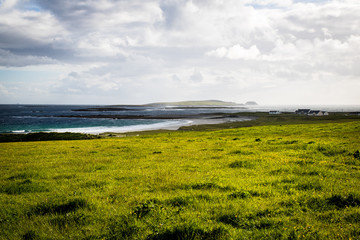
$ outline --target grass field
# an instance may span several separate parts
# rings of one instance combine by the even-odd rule
[[[360,239],[360,121],[339,123],[325,123],[290,125],[259,126],[213,131],[202,131],[194,132],[180,131],[122,138],[67,141],[0,143],[0,239],[224,239]]]

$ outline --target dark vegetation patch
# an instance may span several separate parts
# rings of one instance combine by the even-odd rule
[[[226,214],[219,217],[218,220],[219,221],[223,223],[228,224],[236,228],[240,228],[248,230],[264,229],[277,228],[281,227],[283,224],[282,222],[274,220],[266,216],[268,214],[260,214],[259,216],[255,217],[252,215],[247,216],[243,216],[235,214],[231,213],[233,214]]]
[[[25,172],[17,174],[16,174],[8,178],[8,180],[12,180],[27,179],[35,178],[39,177],[39,173],[31,172]]]
[[[204,229],[194,225],[188,225],[176,227],[172,229],[168,229],[164,231],[149,235],[146,240],[168,240],[172,239],[177,240],[216,240],[227,239],[229,238],[229,234],[227,230],[223,227],[217,227],[210,229]]]
[[[158,201],[156,200],[148,200],[142,203],[141,203],[135,207],[134,207],[132,211],[132,215],[133,215],[140,219],[140,218],[144,218],[146,216],[152,211],[156,208],[158,208],[158,204],[157,206]]]
[[[316,197],[294,199],[280,202],[280,205],[284,207],[293,208],[296,206],[300,206],[302,209],[307,208],[316,211],[340,210],[351,207],[360,207],[360,197],[353,193],[349,193],[351,194],[345,195],[335,194],[328,198]]]
[[[274,181],[270,183],[273,186],[281,189],[284,190],[284,193],[291,194],[292,194],[293,190],[297,187],[295,185],[297,181],[298,180],[291,178],[282,178],[284,179]]]
[[[111,219],[110,224],[107,228],[107,232],[104,237],[104,239],[115,240],[122,239],[126,239],[130,240],[137,239],[136,237],[136,233],[138,233],[140,229],[137,225],[136,220],[132,217],[126,216],[122,216],[117,218]]]
[[[0,142],[18,142],[37,141],[41,141],[62,140],[77,140],[96,139],[101,138],[100,136],[88,134],[76,133],[72,133],[68,132],[64,133],[53,133],[37,132],[39,133],[18,134],[0,134]]]
[[[310,226],[306,226],[308,227],[301,227],[292,229],[289,234],[287,238],[289,240],[305,239],[318,240],[325,239],[319,232],[319,231]]]
[[[136,180],[139,179],[139,176],[120,176],[119,177],[115,177],[113,178],[117,181],[124,182],[131,182]]]
[[[354,239],[359,238],[360,234],[360,229],[358,228],[359,229],[355,229],[350,232],[351,235]]]
[[[338,223],[342,221],[342,219],[341,215],[336,214],[335,211],[331,210],[332,211],[327,211],[319,213],[316,218],[321,221],[323,222],[330,223]]]
[[[360,161],[356,159],[351,159],[353,160],[345,160],[344,164],[345,163],[347,165],[360,166]]]
[[[230,168],[248,168],[250,169],[255,168],[256,165],[255,164],[253,161],[245,160],[240,160],[236,161],[230,164],[229,165]]]
[[[328,157],[336,156],[338,155],[342,155],[348,153],[345,149],[342,149],[336,146],[332,146],[328,145],[329,146],[324,145],[320,145],[317,147],[317,151],[321,152],[324,155]]]
[[[82,209],[89,207],[89,203],[85,199],[79,198],[75,198],[64,203],[52,202],[47,202],[36,205],[30,212],[29,215],[35,214],[36,215],[57,214],[65,214],[77,211],[77,210]]]
[[[212,150],[215,151],[219,151],[220,152],[225,150],[222,148],[216,148]]]
[[[27,232],[23,235],[22,236],[22,240],[38,240],[42,239],[36,234],[36,231],[32,230],[31,230]]]
[[[239,192],[235,192],[227,196],[230,198],[233,199],[243,199],[251,197],[253,195],[250,192],[246,191],[241,191]]]
[[[243,199],[251,197],[268,197],[269,194],[267,193],[261,193],[257,191],[251,190],[246,191],[246,190],[244,191],[240,191],[229,194],[228,197],[231,199]]]
[[[193,203],[194,199],[193,197],[189,196],[180,196],[178,197],[177,197],[167,200],[167,203],[174,207],[180,207],[187,206]]]
[[[311,165],[315,163],[315,161],[309,160],[308,160],[302,159],[304,160],[299,160],[295,161],[295,163],[301,166]]]
[[[354,212],[356,213],[352,213],[348,215],[344,218],[345,220],[346,221],[350,223],[359,223],[360,221],[360,212]]]
[[[88,188],[102,188],[108,184],[109,183],[105,181],[101,181],[95,180],[93,181],[89,181],[84,184],[83,183],[83,187]]]
[[[53,179],[57,180],[60,179],[70,179],[77,178],[76,174],[63,174],[59,175],[53,176]]]
[[[215,199],[209,195],[205,194],[200,194],[195,196],[196,198],[197,199],[207,201],[211,201]]]
[[[296,186],[296,189],[299,190],[303,191],[314,190],[318,191],[322,190],[322,187],[320,183],[318,182],[310,182],[306,183],[301,183]]]
[[[308,176],[317,176],[324,175],[324,174],[316,170],[310,170],[308,171],[303,171],[299,173],[299,175]]]
[[[57,215],[53,218],[50,220],[50,224],[56,226],[61,229],[64,229],[70,227],[77,226],[82,226],[88,224],[88,222],[89,222],[84,213],[81,213],[72,212],[65,214]]]
[[[354,151],[353,157],[356,159],[360,160],[360,153],[358,149],[355,153]]]
[[[209,182],[207,183],[197,183],[189,185],[185,185],[185,189],[203,190],[211,190],[215,189],[225,191],[234,190],[234,187],[226,186],[222,186],[215,183]]]
[[[238,150],[230,152],[230,154],[241,155],[248,155],[255,154],[253,152],[244,150]]]
[[[99,165],[95,166],[95,169],[93,170],[98,171],[102,171],[107,169],[108,168],[104,165]]]
[[[48,188],[43,185],[32,181],[33,180],[26,179],[26,180],[19,182],[14,182],[0,186],[0,192],[3,193],[14,195],[25,193],[45,192],[48,192],[49,190]]]
[[[280,168],[275,170],[270,171],[270,175],[279,175],[284,173],[288,173],[290,171],[287,169]]]
[[[281,144],[289,145],[290,144],[295,144],[299,142],[298,140],[291,140],[287,141],[282,141]]]
[[[360,205],[360,197],[352,193],[350,193],[350,194],[346,196],[338,195],[338,194],[326,199],[326,203],[330,205],[333,205],[340,209],[346,208],[349,207],[359,207]]]

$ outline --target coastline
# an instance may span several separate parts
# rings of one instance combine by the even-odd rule
[[[165,118],[170,121],[159,122],[161,123],[135,125],[114,127],[95,127],[63,129],[54,129],[49,132],[63,133],[67,132],[91,134],[100,135],[104,134],[138,132],[146,131],[163,130],[169,130],[174,131],[178,130],[182,127],[196,126],[203,125],[213,125],[227,123],[252,120],[252,118],[244,117],[235,117],[237,118],[229,117],[213,116],[210,118],[199,118],[201,117],[193,118]],[[153,119],[159,119],[158,117]]]
[[[110,133],[120,133],[163,130],[167,131],[182,130],[231,128],[236,127],[264,124],[270,124],[270,122],[308,122],[316,119],[310,117],[298,116],[294,114],[295,110],[300,106],[259,106],[243,107],[235,106],[153,106],[149,107],[143,106],[128,106],[124,105],[118,106],[62,105],[57,106],[49,105],[40,106],[26,105],[22,106],[14,105],[0,105],[1,111],[0,121],[4,124],[0,127],[1,134],[24,134],[41,132],[54,133],[63,133],[67,132],[74,133],[99,134]],[[331,116],[318,119],[320,121],[339,119],[340,115],[345,115],[349,112],[360,112],[360,105],[354,105],[352,106],[307,106],[312,109],[328,110]],[[282,114],[272,116],[268,114],[270,110],[275,110]]]

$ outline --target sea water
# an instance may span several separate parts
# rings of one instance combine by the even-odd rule
[[[169,119],[164,120],[160,119],[116,119],[116,115],[135,116],[146,116],[183,115],[222,112],[235,112],[238,110],[232,109],[220,109],[216,108],[196,109],[186,109],[139,106],[121,106],[122,111],[104,111],[102,110],[96,111],[97,108],[102,108],[108,106],[80,105],[0,105],[0,133],[19,133],[42,132],[73,132],[90,133],[94,134],[106,132],[122,132],[137,131],[157,129],[175,129],[181,126],[191,124],[192,120],[184,119]],[[105,116],[114,115],[114,118],[85,118],[91,115],[107,115]],[[96,110],[88,111],[80,111],[78,110],[94,109]]]
[[[309,108],[315,110],[323,110],[331,112],[360,112],[360,105],[344,106],[271,106],[244,106],[224,108],[215,107],[201,108],[192,108],[137,106],[121,106],[119,111],[104,111],[102,110],[96,111],[96,108],[108,107],[106,106],[82,105],[0,105],[0,133],[18,133],[41,132],[76,132],[96,134],[106,132],[122,132],[137,131],[157,129],[176,129],[181,126],[186,125],[191,125],[193,119],[172,119],[168,120],[154,119],[116,119],[115,115],[136,116],[152,116],[152,117],[168,115],[193,115],[205,113],[219,113],[252,112],[257,111],[262,112],[266,112],[270,110],[277,110],[281,111],[292,112],[299,108]],[[114,118],[85,118],[91,115],[114,115]],[[91,108],[92,107],[92,111],[77,111]],[[73,116],[81,116],[78,118]]]

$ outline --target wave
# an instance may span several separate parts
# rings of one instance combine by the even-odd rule
[[[28,133],[32,131],[27,130],[15,130],[13,131],[9,131],[12,133]]]

